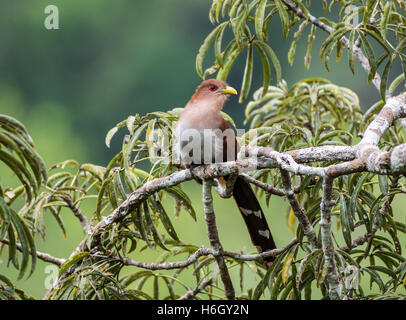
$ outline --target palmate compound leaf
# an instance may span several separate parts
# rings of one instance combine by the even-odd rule
[[[28,266],[31,254],[31,267],[29,277],[34,270],[36,263],[36,254],[35,245],[32,234],[32,225],[29,219],[29,215],[31,208],[35,201],[40,189],[48,179],[44,162],[34,148],[33,141],[23,124],[17,120],[7,115],[0,115],[0,161],[8,167],[15,175],[22,185],[12,189],[7,187],[5,192],[1,191],[0,206],[0,232],[1,238],[8,241],[9,257],[9,261],[19,270],[18,279],[22,278],[25,273]],[[26,194],[25,205],[19,214],[12,207],[23,194]],[[19,263],[17,250],[18,245],[21,250],[22,258]]]
[[[266,94],[262,97],[262,87],[254,93],[254,100],[250,101],[246,108],[246,118],[245,122],[249,122],[252,129],[259,130],[263,135],[261,140],[256,140],[260,145],[269,146],[280,151],[308,146],[331,144],[333,140],[335,144],[349,144],[356,137],[358,130],[354,124],[360,121],[362,112],[359,104],[359,100],[355,93],[348,89],[334,85],[325,79],[317,78],[310,78],[299,82],[288,88],[282,81],[278,87],[270,86]],[[256,135],[249,133],[244,136],[255,139]],[[268,128],[269,136],[265,135]]]

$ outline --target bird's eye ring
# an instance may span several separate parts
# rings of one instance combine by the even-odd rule
[[[209,85],[208,88],[209,90],[214,92],[215,91],[219,88],[215,85]]]

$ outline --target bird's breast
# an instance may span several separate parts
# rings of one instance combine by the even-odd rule
[[[235,137],[234,132],[230,129],[224,130],[222,127],[222,117],[220,120],[214,119],[207,121],[207,117],[202,116],[200,119],[191,117],[181,118],[178,123],[176,128],[177,144],[177,153],[182,161],[189,164],[205,164],[222,162],[225,160],[224,156],[228,154],[228,149],[230,149],[230,155],[226,158],[230,160],[235,160]]]

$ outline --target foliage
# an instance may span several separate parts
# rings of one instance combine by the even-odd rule
[[[262,95],[266,94],[270,82],[271,64],[276,69],[274,79],[277,85],[281,78],[280,64],[273,50],[268,43],[270,33],[269,26],[272,18],[279,15],[285,40],[295,30],[293,40],[288,55],[288,59],[291,64],[294,58],[296,45],[306,29],[310,29],[307,39],[308,45],[304,61],[306,68],[310,67],[312,45],[316,36],[316,26],[330,33],[323,42],[320,49],[320,57],[324,62],[326,69],[329,70],[329,60],[335,48],[337,61],[341,59],[343,50],[347,48],[360,47],[365,51],[370,66],[368,81],[372,80],[380,66],[384,66],[382,74],[382,80],[380,88],[382,99],[385,99],[389,74],[396,60],[400,60],[402,66],[403,74],[406,75],[406,56],[404,51],[406,47],[405,28],[406,22],[404,1],[383,1],[372,0],[330,1],[329,6],[327,0],[322,1],[324,12],[330,11],[338,7],[337,21],[323,17],[314,22],[309,10],[311,1],[255,0],[214,0],[209,15],[211,22],[219,24],[207,37],[201,47],[196,59],[196,69],[200,76],[211,76],[218,71],[217,78],[225,80],[236,58],[247,49],[247,56],[240,97],[240,102],[244,101],[248,96],[253,75],[252,68],[254,56],[251,51],[255,48],[259,54],[263,70],[263,88]],[[203,63],[208,50],[213,42],[215,53],[215,64],[204,72]],[[231,26],[234,38],[221,50],[226,26]],[[347,50],[349,68],[354,73],[355,50]],[[300,16],[294,12],[293,8],[301,12]],[[227,20],[219,23],[222,19]]]
[[[21,185],[15,188],[0,186],[0,233],[1,249],[8,248],[8,259],[23,277],[31,259],[30,275],[34,270],[37,257],[34,239],[35,234],[45,237],[43,214],[49,210],[65,235],[67,230],[60,213],[66,207],[81,221],[86,238],[83,246],[60,264],[59,281],[47,297],[51,299],[177,299],[191,289],[184,279],[192,276],[197,286],[206,284],[194,298],[224,299],[224,289],[219,281],[219,269],[213,256],[203,254],[187,267],[161,267],[182,257],[189,259],[202,247],[200,243],[185,243],[171,221],[183,209],[195,220],[198,213],[181,184],[167,187],[151,194],[128,214],[124,214],[112,224],[107,224],[133,194],[151,182],[179,171],[171,161],[172,131],[181,109],[177,108],[166,112],[152,112],[143,116],[136,114],[119,123],[107,133],[106,142],[108,147],[116,133],[127,127],[121,149],[106,167],[69,160],[55,164],[47,171],[23,125],[13,118],[0,115],[0,160],[14,172]],[[405,79],[405,4],[401,1],[321,1],[325,12],[339,6],[338,21],[313,17],[310,12],[310,1],[214,0],[209,13],[210,22],[217,25],[204,41],[196,58],[197,73],[203,78],[217,74],[217,78],[225,80],[238,56],[246,50],[246,64],[241,84],[240,103],[249,99],[254,71],[254,49],[260,58],[263,80],[262,87],[256,89],[246,107],[245,120],[251,129],[239,140],[249,144],[270,147],[280,152],[318,146],[350,146],[358,143],[365,129],[374,119],[387,100]],[[379,175],[368,172],[355,172],[335,179],[333,186],[333,222],[336,227],[333,237],[336,248],[334,252],[342,289],[347,297],[361,299],[402,299],[401,289],[406,287],[406,259],[402,255],[401,234],[406,233],[406,225],[392,209],[393,198],[405,193],[403,175]],[[316,234],[316,248],[308,239],[301,224],[297,222],[290,205],[286,206],[287,224],[298,240],[278,256],[268,269],[260,259],[245,261],[230,257],[225,258],[228,268],[239,268],[240,291],[237,299],[296,299],[329,298],[329,285],[320,229],[322,192],[322,178],[296,175],[292,179],[298,187],[297,199]],[[323,78],[304,79],[290,86],[282,79],[282,71],[276,54],[269,44],[271,19],[277,16],[280,20],[285,38],[295,31],[288,57],[293,62],[296,43],[309,26],[308,49],[304,58],[306,67],[310,68],[311,52],[317,27],[328,32],[320,48],[320,56],[328,70],[331,53],[336,49],[337,61],[347,49],[349,67],[352,71],[360,49],[368,63],[368,81],[373,80],[381,68],[379,87],[382,99],[362,115],[357,95],[350,89],[338,86]],[[251,173],[253,178],[284,190],[280,169],[264,169]],[[385,133],[379,147],[386,150],[405,140],[402,125],[396,124]],[[29,298],[5,277],[0,275],[0,299]],[[129,257],[136,256],[137,251],[154,250],[161,254],[156,262],[162,270],[155,270],[154,264],[142,265]],[[255,287],[247,288],[244,282],[247,270],[260,278]],[[211,45],[214,50],[215,62],[208,70],[202,67]],[[389,74],[398,59],[403,69],[389,85]],[[175,199],[174,211],[169,213],[162,203],[167,196]],[[85,201],[93,201],[94,211],[82,213]],[[223,41],[228,28],[233,37],[223,50]],[[324,167],[336,162],[316,162],[311,165]],[[349,23],[355,15],[361,18],[358,26]],[[355,277],[346,277],[355,270],[360,273]],[[351,4],[357,9],[346,10]],[[272,194],[264,192],[268,200]],[[149,283],[153,290],[145,289]]]

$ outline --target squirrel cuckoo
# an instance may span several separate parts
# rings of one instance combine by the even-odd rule
[[[194,94],[186,105],[180,116],[179,120],[176,127],[176,133],[178,141],[178,154],[183,164],[187,167],[203,164],[223,162],[236,160],[239,148],[234,132],[221,115],[221,111],[230,94],[237,94],[236,90],[230,87],[223,81],[213,79],[209,79],[201,83]],[[259,252],[270,250],[276,248],[273,238],[260,205],[250,185],[239,176],[235,182],[233,190],[233,196],[246,225],[248,229],[252,242]],[[263,259],[267,262],[271,262],[275,258],[270,257]]]

